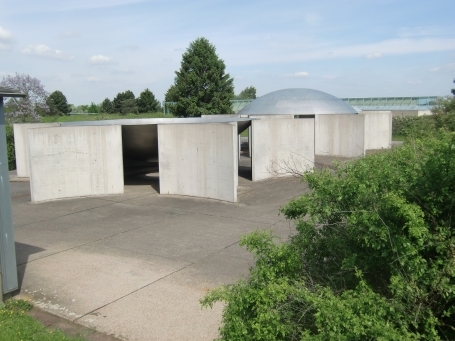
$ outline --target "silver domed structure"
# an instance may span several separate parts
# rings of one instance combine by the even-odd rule
[[[351,106],[342,100],[334,96],[324,92],[312,89],[299,88],[293,89],[285,89],[272,92],[258,98],[242,109],[238,114],[243,115],[311,115],[350,114],[357,114],[357,111]]]

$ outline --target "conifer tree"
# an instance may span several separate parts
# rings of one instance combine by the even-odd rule
[[[225,73],[225,63],[217,56],[215,46],[210,43],[206,38],[199,38],[192,42],[189,47],[183,55],[180,70],[176,72],[176,76],[174,82],[177,103],[170,108],[172,113],[176,116],[181,117],[195,117],[205,114],[229,114],[233,113],[230,101],[234,96],[233,80],[229,74]]]
[[[153,93],[147,88],[140,95],[137,99],[136,102],[137,100],[138,111],[141,113],[147,113],[156,112],[160,104],[156,99]]]
[[[71,111],[71,109],[64,94],[60,91],[56,90],[49,95],[46,100],[46,104],[48,105],[49,109],[49,114],[52,115],[58,116],[63,115],[68,115]]]

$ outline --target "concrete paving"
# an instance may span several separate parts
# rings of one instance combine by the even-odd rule
[[[29,182],[17,181],[11,176],[12,203],[20,287],[19,297],[26,297],[41,309],[71,321],[123,340],[212,340],[217,337],[223,304],[216,304],[213,309],[201,309],[199,301],[209,289],[235,281],[248,274],[249,267],[253,264],[251,255],[238,245],[241,236],[256,229],[270,229],[284,241],[294,232],[293,226],[277,210],[291,199],[307,191],[307,186],[295,178],[281,178],[252,183],[247,159],[243,157],[239,174],[238,203],[229,203],[215,200],[158,194],[158,174],[125,178],[125,195],[83,198],[31,204]]]

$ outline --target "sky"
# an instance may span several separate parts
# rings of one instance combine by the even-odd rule
[[[181,57],[191,42],[200,37],[205,37],[215,46],[218,56],[225,62],[226,70],[234,80],[236,94],[248,86],[255,86],[258,96],[286,88],[312,88],[340,97],[447,96],[455,85],[455,0],[414,1],[402,0],[363,1],[249,0],[191,0],[64,0],[0,0],[0,78],[17,73],[27,74],[40,80],[48,92],[61,90],[70,103],[77,105],[102,102],[106,98],[113,99],[117,93],[131,89],[137,97],[146,88],[150,89],[160,101],[164,101],[164,94],[174,81],[175,73],[180,67]]]

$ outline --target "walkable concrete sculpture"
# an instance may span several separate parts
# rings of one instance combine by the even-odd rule
[[[289,169],[300,172],[314,168],[315,154],[354,157],[364,155],[366,149],[389,148],[391,143],[391,113],[387,112],[360,114],[340,99],[319,91],[307,89],[289,89],[278,91],[258,98],[240,111],[239,115],[210,115],[199,118],[133,119],[59,123],[53,124],[20,124],[14,126],[16,145],[17,170],[18,176],[30,177],[32,201],[36,202],[74,197],[119,194],[123,193],[125,174],[159,172],[160,194],[187,195],[236,202],[238,181],[239,135],[248,128],[251,163],[252,182],[279,176],[290,175]]]

